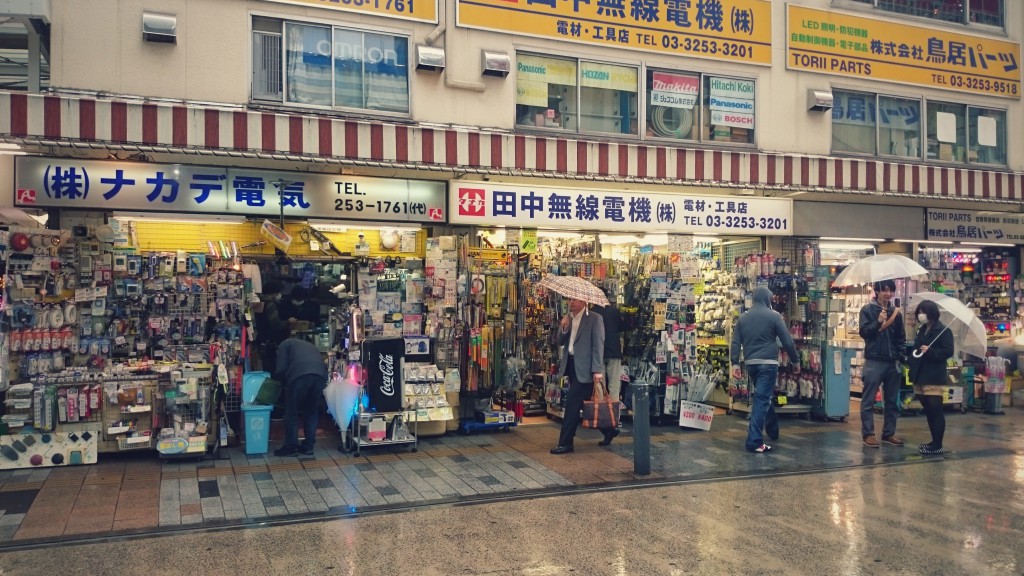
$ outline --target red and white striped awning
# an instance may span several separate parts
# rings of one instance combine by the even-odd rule
[[[740,151],[706,150],[659,145],[582,140],[440,126],[436,127],[200,105],[0,92],[0,139],[39,144],[195,154],[231,155],[404,168],[554,177],[589,180],[632,181],[743,188],[776,188],[781,190],[895,195],[995,202],[1019,202],[1024,198],[1022,173],[889,162],[881,160],[820,157]]]

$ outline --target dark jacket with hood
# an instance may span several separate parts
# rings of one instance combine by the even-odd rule
[[[745,364],[778,364],[780,341],[787,352],[790,362],[795,364],[799,362],[799,355],[786,325],[781,315],[773,310],[770,305],[773,294],[767,287],[761,286],[753,291],[753,307],[741,315],[733,331],[731,351],[731,362],[734,366],[739,364],[741,345]]]
[[[868,360],[905,362],[906,337],[903,319],[896,319],[886,330],[881,330],[881,324],[878,319],[883,307],[874,299],[861,309],[859,317],[859,334],[865,341],[864,357]],[[895,307],[889,306],[889,313],[890,318],[895,311]]]
[[[928,345],[928,350],[919,358],[909,357],[910,381],[915,385],[947,385],[947,360],[952,357],[955,351],[953,334],[939,321],[929,328],[922,325],[915,338],[913,349],[918,350],[921,346]]]

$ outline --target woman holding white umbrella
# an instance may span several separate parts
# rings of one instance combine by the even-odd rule
[[[943,408],[943,395],[947,378],[947,360],[955,353],[953,333],[940,321],[940,311],[938,305],[930,300],[923,300],[916,306],[915,315],[920,325],[913,346],[914,351],[909,360],[909,377],[914,386],[915,395],[921,403],[925,413],[932,438],[931,442],[919,445],[919,453],[927,455],[942,454],[945,423]]]

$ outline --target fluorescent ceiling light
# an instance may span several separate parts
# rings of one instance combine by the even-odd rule
[[[662,246],[668,244],[668,234],[664,233],[657,233],[653,234],[644,234],[643,238],[643,242],[650,245],[655,246]]]
[[[873,249],[875,245],[867,243],[845,242],[821,242],[818,247],[825,249],[834,249],[857,250],[866,250]]]
[[[944,251],[960,253],[978,253],[982,252],[982,249],[977,247],[965,247],[957,246]]]
[[[400,232],[419,232],[423,227],[414,223],[390,224],[375,222],[350,221],[342,220],[308,220],[308,225],[313,228],[325,232],[369,231],[372,230],[396,230]]]
[[[140,213],[114,212],[113,219],[118,220],[150,222],[181,223],[216,224],[226,224],[239,225],[246,223],[245,216],[239,215],[226,215],[171,213]]]
[[[582,234],[574,232],[567,232],[555,231],[539,230],[538,235],[545,238],[560,239],[577,239],[582,238]]]
[[[600,243],[610,245],[617,245],[635,243],[641,242],[641,238],[634,234],[599,234]]]
[[[911,243],[926,244],[947,245],[951,245],[954,243],[951,241],[944,241],[922,240],[896,239],[892,242]]]
[[[696,236],[696,235],[692,237],[693,242],[698,243],[714,243],[720,241],[721,239],[720,237],[711,235],[706,235]]]
[[[985,243],[977,242],[979,243],[967,242],[962,243],[968,245],[977,245],[991,247],[1016,247],[1016,244],[999,243],[983,242]]]
[[[821,237],[820,240],[836,241],[840,241],[862,243],[878,243],[886,241],[881,238],[861,238],[839,237]]]

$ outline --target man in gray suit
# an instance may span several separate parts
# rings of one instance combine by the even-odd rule
[[[587,303],[581,300],[569,299],[569,314],[561,319],[558,341],[562,348],[559,373],[568,376],[570,385],[565,397],[563,420],[558,445],[550,451],[553,455],[574,452],[573,440],[581,419],[580,415],[584,401],[592,398],[595,383],[603,382],[604,364],[603,354],[605,336],[603,319],[600,314],[589,312]],[[619,433],[618,428],[602,429],[604,436],[601,445],[607,446]]]

